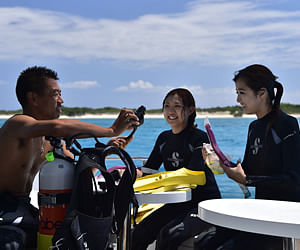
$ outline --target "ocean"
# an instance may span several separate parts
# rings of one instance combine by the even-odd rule
[[[247,136],[248,126],[254,118],[210,118],[209,120],[219,146],[223,152],[231,157],[233,161],[243,158]],[[162,131],[170,129],[170,128],[164,119],[145,119],[144,124],[138,128],[131,143],[126,147],[126,151],[133,157],[143,157],[147,158],[151,152],[157,138]],[[237,183],[228,178],[225,174],[215,175],[215,177],[223,198],[244,198],[243,193]],[[107,127],[111,125],[114,119],[81,119],[84,121]],[[205,130],[204,125],[204,118],[199,118],[195,120],[199,129]],[[81,142],[83,146],[93,146],[93,139],[82,139]],[[255,193],[255,189],[250,187],[251,197],[253,198]],[[143,162],[139,161],[135,161],[137,166],[141,166]],[[108,138],[101,138],[101,141],[105,143],[108,141]],[[111,164],[115,164],[110,161],[107,161],[108,168]],[[123,135],[129,134],[129,131],[125,131]],[[164,172],[163,165],[160,170]]]
[[[209,120],[219,146],[223,152],[231,157],[234,162],[239,159],[243,159],[247,136],[248,126],[255,118],[210,118]],[[126,151],[133,157],[143,157],[147,158],[151,152],[152,149],[159,134],[164,130],[170,129],[168,125],[164,119],[154,119],[145,119],[144,124],[138,128],[131,143],[126,147]],[[218,184],[223,198],[243,198],[243,194],[237,183],[229,179],[224,173],[220,175],[215,175]],[[80,119],[84,121],[105,127],[109,127],[113,123],[114,119]],[[79,141],[83,147],[94,147],[94,139],[88,138],[90,139],[80,139]],[[199,117],[196,121],[198,128],[204,130],[204,119]],[[115,165],[120,165],[121,162],[107,161],[107,167]],[[255,192],[255,188],[250,188],[251,195],[250,199],[254,197]],[[100,138],[99,140],[104,143],[108,142],[108,138]],[[142,161],[138,160],[134,162],[138,166],[142,165]],[[5,119],[0,119],[0,128],[5,121]],[[125,131],[122,135],[128,135],[131,131]],[[160,171],[164,171],[163,166],[162,166]]]

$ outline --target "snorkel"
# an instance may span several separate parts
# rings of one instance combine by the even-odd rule
[[[230,161],[226,155],[222,152],[217,143],[213,132],[211,126],[207,117],[204,120],[204,125],[208,135],[210,143],[215,153],[218,157],[220,162],[226,166],[226,167],[230,167],[233,168],[237,166],[238,165]],[[249,190],[248,187],[242,184],[238,183],[244,195],[244,198],[248,198],[252,195],[251,194]]]
[[[218,157],[221,162],[228,167],[235,167],[236,165],[227,158],[223,153],[219,147],[217,143],[213,132],[211,126],[207,117],[204,120],[204,125],[208,135],[209,139],[209,140],[214,151]]]

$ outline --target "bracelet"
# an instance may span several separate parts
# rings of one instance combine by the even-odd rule
[[[247,176],[246,175],[246,180],[245,184],[246,186],[251,185],[253,184],[253,180],[252,180]]]

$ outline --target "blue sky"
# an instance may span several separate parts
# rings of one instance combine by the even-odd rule
[[[241,1],[231,0],[108,0],[42,0],[28,0],[24,1],[0,0],[0,109],[11,110],[20,108],[15,95],[15,83],[20,72],[30,66],[37,65],[46,66],[58,72],[64,100],[64,105],[70,107],[88,107],[99,108],[107,106],[134,108],[144,104],[149,109],[161,107],[162,99],[169,90],[176,87],[185,87],[191,90],[196,100],[197,107],[208,107],[237,105],[234,84],[231,80],[235,71],[253,63],[259,63],[268,66],[284,85],[285,91],[282,101],[300,105],[300,0],[245,0]]]

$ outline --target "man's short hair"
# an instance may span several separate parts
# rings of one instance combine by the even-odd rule
[[[52,70],[45,67],[38,66],[34,66],[28,68],[23,71],[22,71],[17,80],[16,90],[16,94],[19,102],[23,108],[26,106],[27,99],[26,97],[28,92],[34,92],[38,94],[42,94],[46,86],[46,80],[50,78],[51,79],[57,80],[59,79],[56,72]]]

